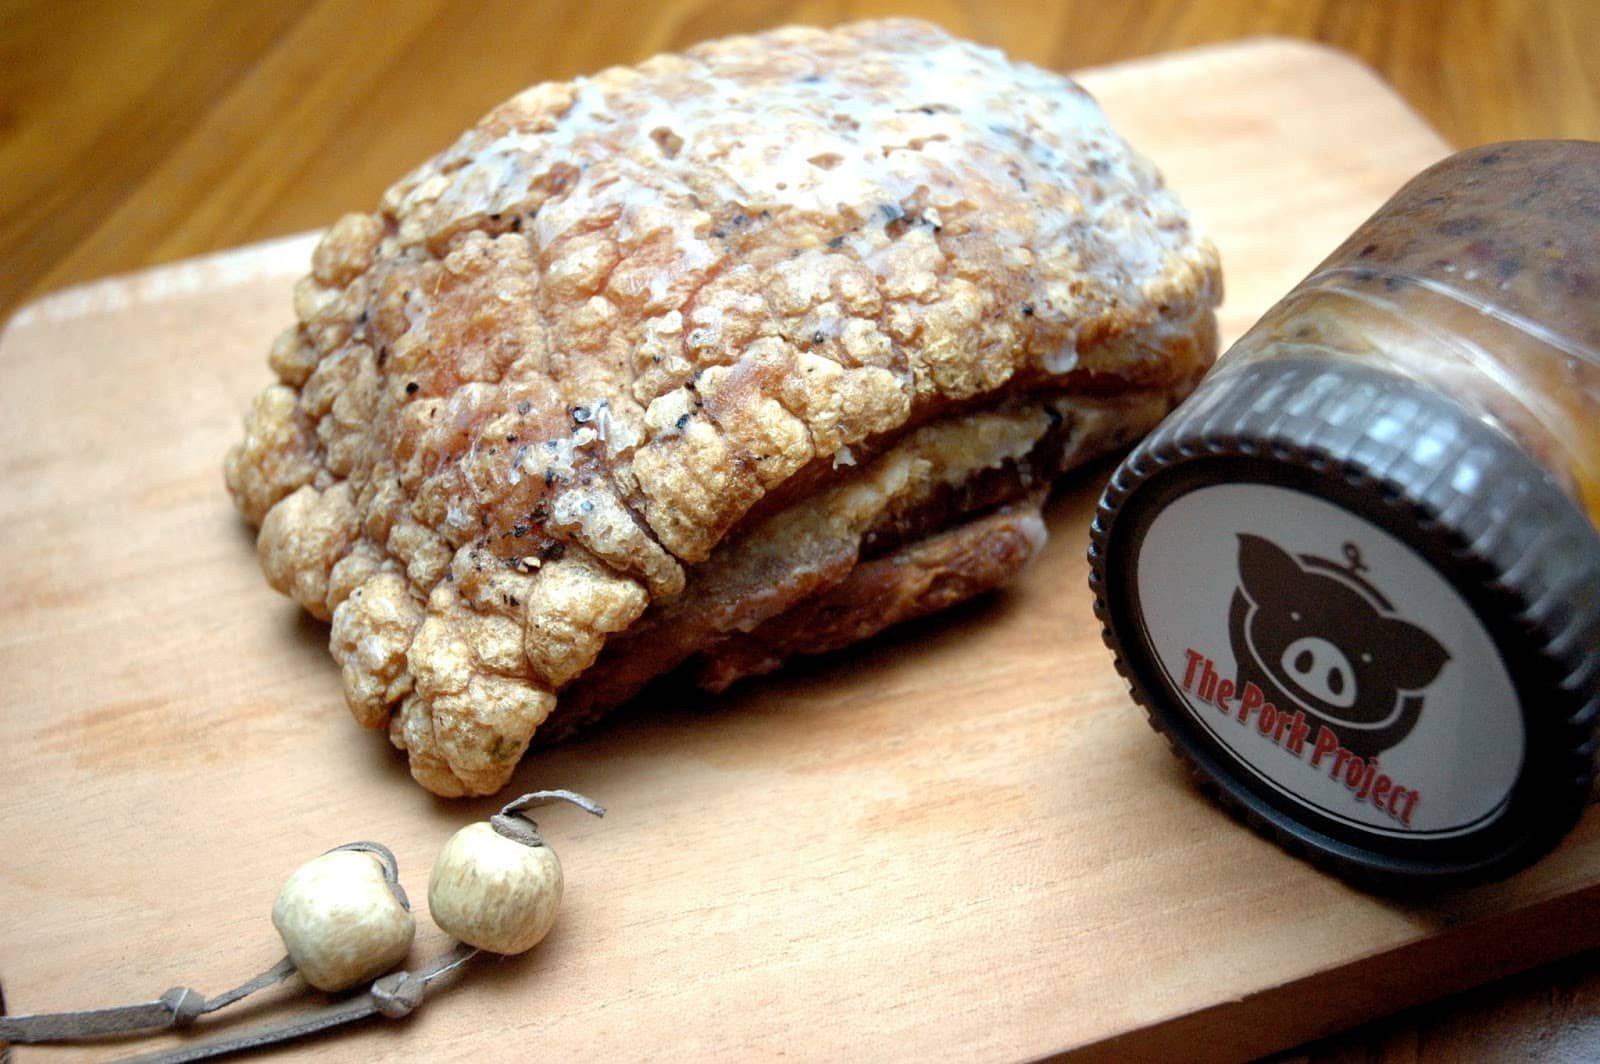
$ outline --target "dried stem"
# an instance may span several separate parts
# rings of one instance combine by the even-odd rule
[[[506,805],[488,821],[495,831],[505,837],[528,846],[537,847],[545,845],[536,822],[523,811],[544,802],[558,800],[569,802],[598,817],[603,817],[606,811],[604,806],[584,796],[568,790],[558,789],[532,792],[522,795]]]

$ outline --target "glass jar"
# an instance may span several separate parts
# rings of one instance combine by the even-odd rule
[[[1228,351],[1202,385],[1112,475],[1091,534],[1091,585],[1117,662],[1152,719],[1249,822],[1335,871],[1372,883],[1455,882],[1509,873],[1554,846],[1585,808],[1593,777],[1593,722],[1600,713],[1600,317],[1600,143],[1550,141],[1497,144],[1459,153],[1413,179]]]

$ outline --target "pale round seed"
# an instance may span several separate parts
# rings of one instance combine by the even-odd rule
[[[441,850],[429,879],[429,905],[432,918],[439,927],[466,944],[501,954],[517,954],[532,948],[545,937],[554,922],[564,886],[560,861],[548,846],[530,846],[498,834],[489,822],[481,821],[459,830]]]
[[[325,991],[336,991],[370,980],[399,964],[408,953],[415,933],[415,920],[397,898],[386,881],[382,863],[372,853],[338,849],[307,861],[288,878],[275,901],[271,916],[293,964],[309,984]]]

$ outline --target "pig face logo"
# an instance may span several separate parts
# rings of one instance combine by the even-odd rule
[[[1230,639],[1239,668],[1238,685],[1253,681],[1279,709],[1297,708],[1315,724],[1327,724],[1353,753],[1367,759],[1398,744],[1414,728],[1423,708],[1425,691],[1451,657],[1438,640],[1418,626],[1396,616],[1391,602],[1361,576],[1365,569],[1355,544],[1344,545],[1345,565],[1307,555],[1293,556],[1261,536],[1238,534],[1240,584],[1230,604]]]

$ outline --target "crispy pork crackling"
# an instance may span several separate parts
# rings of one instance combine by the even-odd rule
[[[1193,386],[1215,356],[1219,263],[1152,166],[1132,152],[1076,84],[914,22],[890,21],[728,39],[516,96],[387,192],[377,213],[346,215],[325,234],[293,299],[298,322],[270,350],[277,382],[258,395],[226,464],[227,483],[243,516],[260,526],[259,557],[271,584],[326,621],[352,714],[408,752],[414,777],[439,795],[485,794],[502,788],[532,739],[558,740],[630,697],[654,675],[686,667],[713,691],[798,654],[826,651],[1001,584],[1042,544],[1039,503],[1054,474],[1143,433]]]

